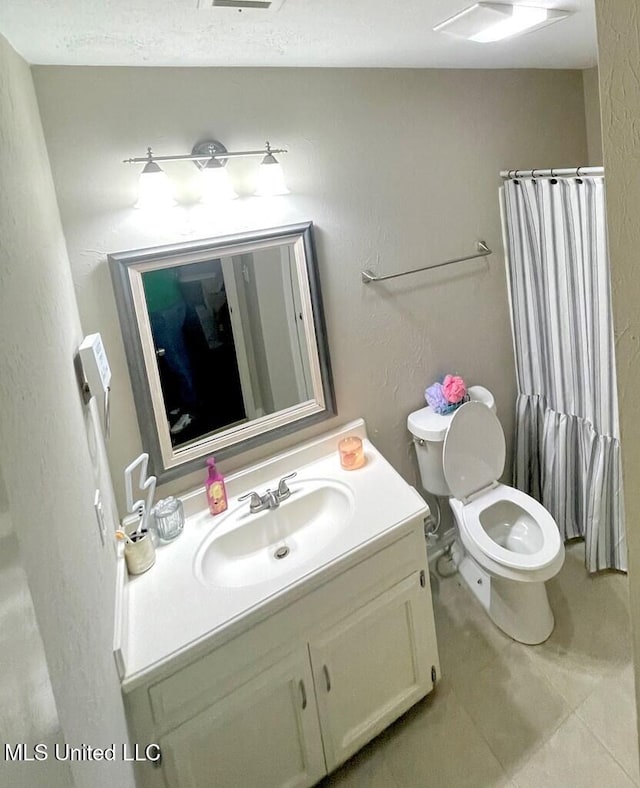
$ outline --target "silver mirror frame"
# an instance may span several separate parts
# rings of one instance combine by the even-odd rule
[[[152,470],[160,482],[165,482],[204,467],[206,457],[212,455],[222,459],[267,443],[330,418],[336,413],[335,402],[320,284],[311,221],[264,230],[109,254],[108,259],[131,380],[134,399],[144,450],[149,452]],[[172,447],[169,433],[142,283],[142,274],[145,270],[202,261],[208,257],[241,254],[284,244],[292,244],[300,283],[303,317],[312,372],[314,399],[223,430],[181,446]]]

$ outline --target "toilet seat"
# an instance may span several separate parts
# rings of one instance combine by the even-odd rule
[[[502,484],[497,485],[467,504],[455,499],[450,502],[458,523],[460,536],[467,551],[480,563],[500,574],[504,574],[500,567],[519,572],[538,572],[551,568],[550,577],[554,575],[564,559],[564,550],[557,525],[549,512],[537,501],[523,492]],[[490,534],[492,526],[501,526],[500,518],[501,512],[493,519],[491,511],[505,504],[513,504],[512,512],[519,520],[515,523],[504,522],[503,534],[508,535],[516,528],[528,527],[532,532],[524,535],[522,547],[528,551],[510,549],[500,544]]]
[[[529,575],[531,579],[540,580],[542,575],[554,576],[564,560],[564,550],[557,525],[549,512],[529,495],[497,481],[504,469],[505,455],[505,440],[499,421],[490,409],[480,403],[470,402],[461,407],[454,415],[445,439],[443,453],[444,476],[453,495],[450,504],[458,521],[460,536],[465,548],[481,565],[497,574],[523,580],[523,574]]]

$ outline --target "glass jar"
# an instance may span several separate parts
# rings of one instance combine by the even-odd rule
[[[160,540],[166,542],[173,540],[183,531],[184,525],[184,514],[182,502],[171,495],[170,497],[160,500],[153,509],[153,514],[157,533]]]
[[[360,468],[365,465],[366,459],[361,438],[357,436],[348,436],[340,441],[338,445],[341,467],[347,470],[352,470]]]

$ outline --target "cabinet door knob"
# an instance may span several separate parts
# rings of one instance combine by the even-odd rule
[[[303,680],[299,680],[299,686],[301,694],[302,702],[302,709],[305,710],[307,706],[307,697],[305,685]]]
[[[331,680],[328,668],[326,664],[324,665],[323,666],[323,670],[325,678],[326,684],[326,688],[327,692],[331,692]]]

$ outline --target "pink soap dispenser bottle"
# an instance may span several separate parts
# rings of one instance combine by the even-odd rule
[[[217,469],[215,463],[215,459],[212,457],[207,459],[208,472],[208,476],[205,483],[208,505],[211,515],[216,515],[225,511],[228,505],[226,488],[223,475]]]

